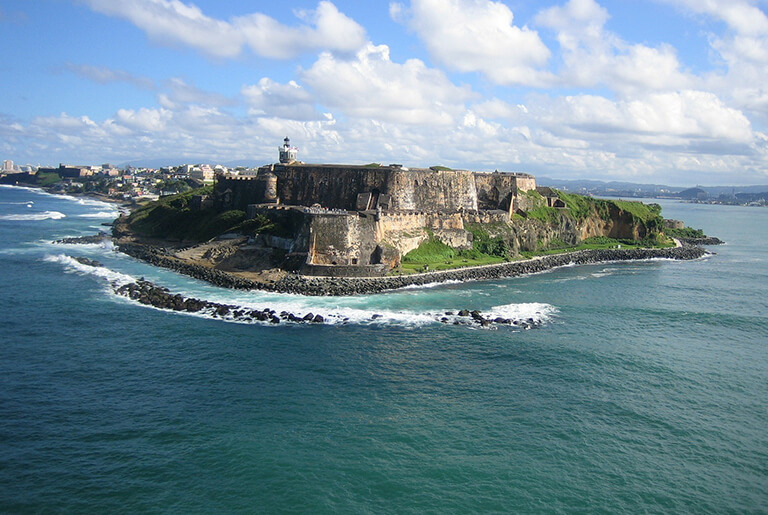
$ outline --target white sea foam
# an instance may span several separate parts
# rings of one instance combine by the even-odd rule
[[[112,211],[102,211],[91,213],[86,213],[78,215],[78,217],[83,218],[116,218],[120,212],[116,210]]]
[[[111,286],[116,287],[124,284],[128,284],[137,281],[134,277],[110,269],[106,267],[96,267],[83,264],[70,256],[63,254],[47,255],[42,259],[47,262],[58,263],[64,266],[66,271],[76,273],[83,275],[90,275],[98,277],[108,281]]]
[[[43,211],[45,212],[26,214],[18,214],[0,215],[0,220],[19,221],[37,221],[50,219],[55,220],[61,219],[66,217],[66,214],[56,211]]]
[[[438,281],[419,285],[415,284],[405,286],[398,289],[398,291],[408,290],[412,290],[429,289],[452,284],[458,284],[467,281],[453,280],[449,280],[445,281]]]
[[[539,324],[548,322],[558,311],[556,307],[549,304],[541,303],[520,303],[518,304],[509,304],[492,307],[486,315],[486,318],[494,318],[498,317],[516,320],[523,320],[532,319],[535,323]]]
[[[244,292],[225,290],[216,290],[205,293],[186,291],[176,291],[186,297],[191,297],[233,307],[232,311],[239,310],[258,310],[271,309],[277,313],[286,312],[302,318],[309,313],[322,316],[325,324],[332,325],[350,324],[376,326],[398,326],[408,328],[416,328],[443,323],[472,324],[472,318],[459,316],[455,309],[452,315],[446,315],[444,310],[416,311],[412,309],[393,309],[382,305],[374,306],[366,305],[366,299],[343,297],[339,298],[318,297],[260,292]],[[486,319],[493,320],[499,318],[538,325],[546,323],[557,310],[548,304],[534,303],[499,305],[481,312]],[[104,267],[95,267],[84,264],[65,254],[50,254],[45,256],[45,261],[63,265],[66,271],[101,278],[108,284],[110,293],[116,295],[113,291],[121,285],[137,282],[135,277]],[[224,317],[215,316],[211,310],[204,310],[193,315],[241,323],[251,321],[235,318],[231,313]],[[81,248],[98,247],[102,244],[77,245]],[[183,314],[194,314],[183,312],[173,312]]]

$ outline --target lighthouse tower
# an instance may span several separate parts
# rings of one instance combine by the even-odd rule
[[[283,147],[278,147],[279,153],[279,164],[289,164],[293,162],[297,161],[298,148],[294,146],[291,146],[289,137],[285,137]]]

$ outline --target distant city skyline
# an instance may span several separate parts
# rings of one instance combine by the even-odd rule
[[[735,185],[768,183],[768,21],[766,0],[574,0],[549,2],[468,0],[338,1],[240,2],[233,0],[36,0],[6,0],[0,3],[0,24],[5,48],[0,57],[4,93],[0,99],[0,158],[20,164],[75,164],[120,163],[167,159],[169,163],[265,163],[277,161],[277,148],[287,135],[300,150],[299,159],[317,163],[396,162],[415,167],[437,165],[482,170],[520,171],[562,179],[624,180],[637,183]]]

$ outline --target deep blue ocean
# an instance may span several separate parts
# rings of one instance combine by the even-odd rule
[[[52,240],[95,233],[119,214],[113,205],[12,187],[0,189],[0,512],[134,513],[139,512],[353,513],[586,512],[625,513],[768,513],[768,209],[663,202],[665,217],[681,219],[728,244],[709,248],[717,254],[693,262],[654,261],[567,267],[523,278],[436,286],[361,297],[319,298],[224,290],[117,254],[111,245],[53,245]],[[323,314],[333,324],[243,324],[149,308],[113,294],[111,286],[143,277],[186,296],[254,307]],[[534,318],[542,324],[531,331],[499,327],[493,330],[440,324],[434,315],[464,308]],[[86,267],[71,259],[80,255],[98,260],[105,268]]]

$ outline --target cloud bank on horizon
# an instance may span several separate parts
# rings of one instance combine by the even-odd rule
[[[560,178],[620,179],[681,185],[762,183],[768,178],[768,19],[765,0],[573,0],[554,2],[470,0],[410,0],[377,2],[295,0],[288,9],[271,3],[206,0],[42,0],[35,2],[8,0],[0,8],[0,22],[5,48],[0,60],[4,94],[0,100],[0,157],[22,163],[100,163],[163,158],[210,162],[273,163],[277,146],[287,134],[301,149],[300,158],[310,162],[397,162],[412,166],[443,165],[481,170],[523,171]]]

